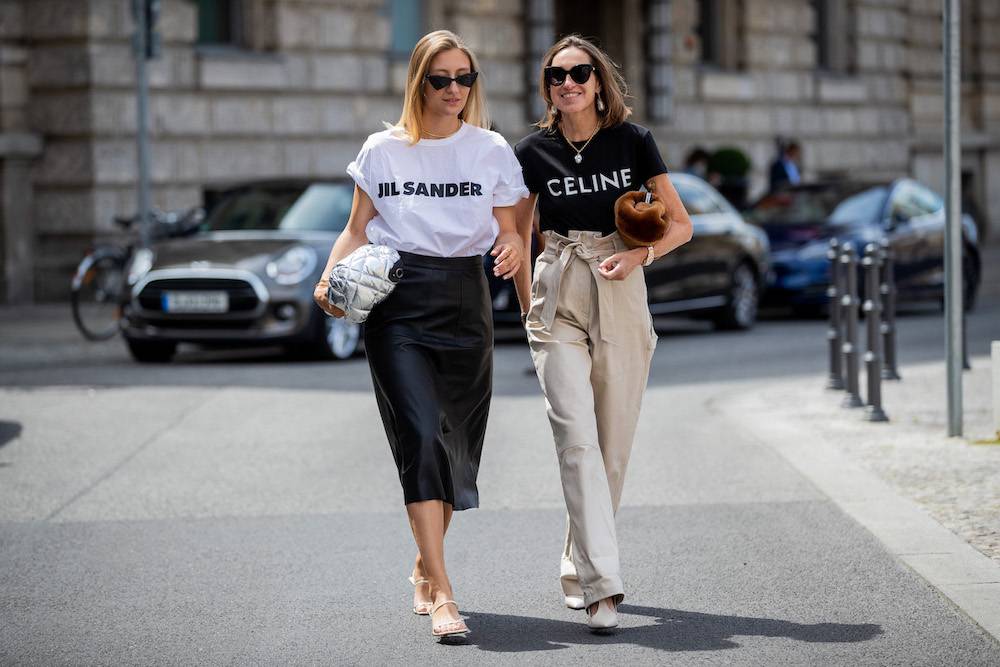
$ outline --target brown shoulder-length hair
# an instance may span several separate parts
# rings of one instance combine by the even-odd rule
[[[412,145],[419,141],[423,128],[422,120],[424,103],[423,92],[424,79],[435,56],[444,51],[452,49],[460,49],[469,59],[472,71],[480,71],[476,56],[456,34],[447,30],[437,30],[423,36],[416,44],[410,57],[401,115],[395,127],[407,135]],[[469,93],[466,104],[459,116],[466,123],[488,129],[490,124],[483,87],[481,72]]]
[[[539,128],[553,130],[559,119],[559,112],[554,106],[544,72],[545,67],[551,66],[555,56],[564,49],[575,47],[587,53],[594,67],[601,90],[600,94],[605,104],[605,110],[598,113],[601,128],[613,127],[625,121],[632,113],[632,109],[625,104],[627,93],[627,85],[617,66],[607,54],[591,42],[578,34],[572,34],[564,37],[551,47],[543,57],[539,81],[539,91],[546,104],[545,116],[536,124]]]

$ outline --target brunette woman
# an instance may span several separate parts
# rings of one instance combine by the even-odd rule
[[[609,629],[618,625],[617,606],[624,597],[616,534],[615,519],[656,338],[651,322],[642,268],[691,239],[691,222],[669,180],[667,171],[650,131],[627,121],[631,111],[625,104],[625,83],[610,58],[593,44],[577,36],[567,36],[554,45],[544,57],[539,88],[548,110],[537,131],[520,141],[515,149],[531,196],[518,206],[519,229],[525,239],[536,203],[546,246],[536,263],[529,311],[524,314],[533,360],[544,393],[556,448],[569,520],[559,576],[566,606],[587,609],[590,628]],[[615,228],[614,204],[620,195],[648,184],[664,203],[672,221],[669,231],[657,244],[628,250]],[[527,263],[516,278],[524,291],[530,279]]]
[[[518,162],[503,136],[490,131],[476,57],[454,33],[436,30],[420,39],[410,57],[402,115],[396,126],[370,136],[347,170],[356,183],[353,207],[347,228],[335,243],[324,273],[356,248],[370,242],[389,246],[400,252],[403,276],[395,290],[372,311],[365,328],[365,345],[380,413],[397,468],[409,521],[418,551],[412,571],[415,613],[432,615],[432,635],[442,637],[469,632],[459,613],[445,566],[444,538],[454,511],[478,507],[477,476],[491,396],[493,339],[491,303],[483,267],[483,253],[490,252],[496,259],[495,274],[511,279],[521,266],[522,250],[512,206],[527,195]],[[343,315],[326,301],[326,286],[322,281],[316,291],[317,302],[333,316]]]

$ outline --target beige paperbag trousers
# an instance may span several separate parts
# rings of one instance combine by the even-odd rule
[[[566,236],[547,231],[545,250],[536,260],[531,303],[526,326],[532,356],[545,398],[557,453],[568,516],[567,534],[560,576],[579,579],[586,606],[607,597],[625,595],[620,570],[615,520],[656,338],[648,308],[643,270],[637,267],[624,281],[606,280],[596,268],[607,257],[626,248],[617,233],[602,237],[596,232],[572,231]]]

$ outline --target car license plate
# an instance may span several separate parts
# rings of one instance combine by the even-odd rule
[[[163,311],[170,313],[224,313],[228,311],[229,306],[227,293],[223,291],[195,291],[173,292],[167,291],[162,296]]]

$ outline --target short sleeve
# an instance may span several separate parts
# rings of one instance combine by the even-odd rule
[[[639,135],[636,155],[637,171],[640,176],[639,182],[644,183],[654,177],[668,172],[652,134],[648,129],[642,128]]]
[[[528,197],[530,193],[525,185],[522,173],[522,168],[512,149],[505,143],[501,148],[500,156],[499,177],[493,192],[493,207],[512,206],[522,199]]]
[[[372,195],[370,184],[373,182],[372,173],[372,169],[373,153],[371,141],[366,141],[355,160],[350,163],[346,170],[357,185],[371,197]]]
[[[522,169],[522,176],[525,184],[530,193],[538,193],[540,190],[537,178],[531,164],[531,150],[528,138],[525,138],[516,145],[514,151]]]

